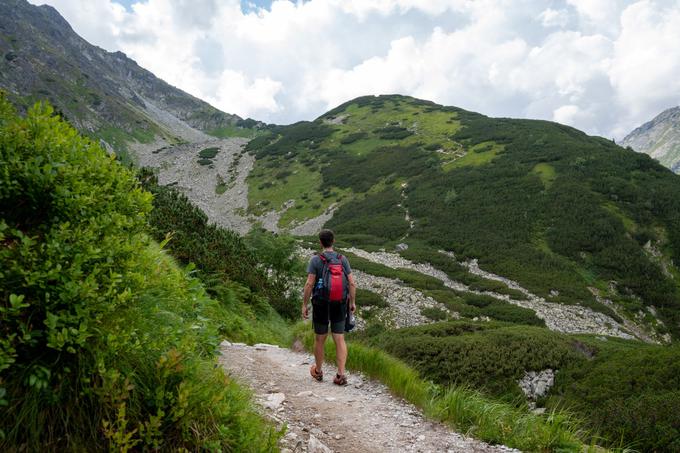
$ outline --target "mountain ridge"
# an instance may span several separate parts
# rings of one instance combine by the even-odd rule
[[[680,196],[680,184],[673,174],[646,156],[621,148],[605,138],[591,137],[576,129],[547,121],[494,118],[409,97],[388,95],[359,97],[332,110],[313,121],[270,129],[270,134],[251,141],[245,148],[257,157],[249,178],[249,212],[260,215],[274,210],[280,213],[278,227],[285,230],[333,208],[333,217],[325,223],[352,244],[371,251],[404,243],[409,248],[400,252],[405,258],[435,256],[440,249],[454,252],[461,260],[477,259],[484,269],[516,281],[548,301],[582,304],[616,317],[606,300],[630,313],[626,316],[641,316],[656,324],[645,303],[669,315],[667,328],[677,332],[678,279],[675,264],[680,248],[675,196]]]
[[[34,6],[23,0],[5,0],[0,5],[0,82],[0,87],[7,91],[11,100],[23,110],[39,99],[47,99],[80,131],[103,140],[119,152],[138,143],[150,143],[160,140],[167,144],[208,139],[210,134],[217,136],[241,135],[250,136],[262,123],[222,112],[203,101],[161,80],[121,52],[109,52],[92,45],[76,34],[65,19],[51,5]]]
[[[645,123],[632,131],[622,140],[621,145],[630,147],[639,152],[648,154],[662,163],[676,173],[680,173],[680,106],[667,109],[662,112],[651,120]]]

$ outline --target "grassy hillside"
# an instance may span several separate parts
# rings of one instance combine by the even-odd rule
[[[0,451],[50,451],[151,450],[272,451],[279,434],[254,411],[249,394],[228,378],[217,365],[216,351],[221,338],[278,340],[285,326],[280,317],[235,274],[233,279],[222,278],[210,285],[210,291],[193,275],[192,266],[182,268],[147,234],[151,195],[140,188],[136,176],[41,105],[32,109],[26,118],[18,118],[9,103],[0,96],[0,278]],[[227,262],[238,259],[237,245],[221,256]]]
[[[596,301],[595,292],[613,301],[620,312],[661,332],[680,336],[680,272],[674,264],[680,257],[680,179],[649,157],[626,150],[605,139],[589,136],[572,128],[545,121],[498,119],[403,96],[360,97],[336,108],[315,121],[270,129],[271,133],[249,142],[248,149],[258,157],[249,181],[250,210],[257,213],[280,208],[289,198],[295,201],[282,217],[280,227],[292,226],[337,204],[339,208],[328,224],[350,242],[367,248],[389,247],[401,242],[417,246],[420,254],[436,255],[439,249],[453,251],[461,259],[478,257],[481,267],[513,279],[551,301],[570,304],[580,303],[611,314],[611,309]],[[405,219],[407,211],[413,226]]]

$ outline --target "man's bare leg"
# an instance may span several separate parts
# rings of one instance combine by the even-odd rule
[[[338,370],[338,374],[343,375],[345,374],[345,367],[347,356],[347,348],[344,337],[344,334],[340,334],[332,333],[336,348],[336,362]]]
[[[323,364],[324,358],[324,346],[327,336],[327,334],[320,335],[316,333],[315,338],[315,343],[314,352],[316,367],[317,372],[321,372]]]

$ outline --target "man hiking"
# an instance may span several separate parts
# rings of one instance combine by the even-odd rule
[[[324,345],[328,334],[329,324],[336,349],[336,361],[338,370],[333,382],[338,385],[346,385],[345,366],[347,355],[347,349],[344,337],[346,316],[348,307],[353,313],[356,308],[355,303],[356,285],[347,258],[339,254],[333,250],[334,234],[331,230],[324,229],[319,234],[319,238],[323,251],[319,254],[315,254],[311,259],[307,269],[308,277],[304,287],[302,310],[303,319],[309,319],[308,303],[311,296],[312,302],[312,319],[315,336],[315,344],[314,349],[315,363],[310,368],[310,375],[319,382],[323,380]]]

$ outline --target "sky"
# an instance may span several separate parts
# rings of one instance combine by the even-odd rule
[[[593,134],[618,139],[664,110],[680,103],[680,0],[310,0],[294,2],[283,0],[29,0],[35,4],[50,4],[57,9],[83,38],[109,51],[121,51],[161,78],[227,112],[271,123],[283,124],[312,119],[343,102],[362,95],[399,93],[494,116],[553,120]]]

